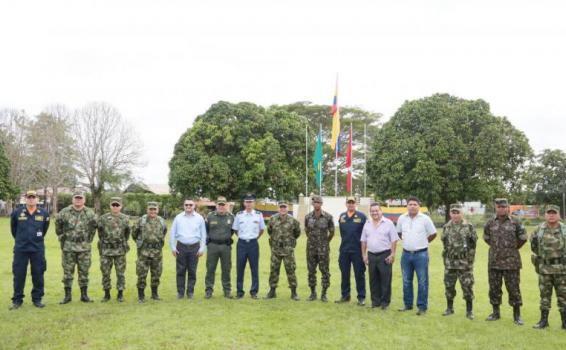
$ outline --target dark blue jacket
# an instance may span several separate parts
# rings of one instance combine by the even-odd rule
[[[361,252],[361,243],[360,241],[363,228],[365,223],[367,219],[365,215],[361,211],[356,211],[352,217],[348,217],[347,212],[341,213],[338,219],[341,238],[340,252]]]
[[[11,233],[15,240],[14,251],[25,252],[29,252],[44,251],[44,239],[49,227],[49,214],[45,209],[37,208],[33,214],[30,214],[25,206],[24,206],[13,211],[11,218]]]

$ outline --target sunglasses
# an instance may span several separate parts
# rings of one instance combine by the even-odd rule
[[[31,195],[33,196],[27,196],[26,198],[30,199],[34,199],[38,197]]]
[[[185,207],[191,207],[195,204],[184,204]]]
[[[117,203],[112,203],[111,206],[114,207],[120,207],[121,205]]]
[[[218,203],[218,206],[225,206],[225,203]]]
[[[157,208],[149,208],[150,211],[157,211]]]

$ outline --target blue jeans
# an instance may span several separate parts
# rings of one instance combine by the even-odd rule
[[[416,272],[418,284],[417,307],[422,310],[427,310],[428,306],[428,270],[429,258],[428,251],[424,251],[416,253],[410,253],[404,250],[401,259],[401,264],[403,279],[403,299],[406,308],[412,308],[414,300],[413,283],[414,273]]]

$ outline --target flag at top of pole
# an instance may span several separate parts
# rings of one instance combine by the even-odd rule
[[[339,150],[340,144],[339,146],[340,138],[340,113],[338,103],[338,75],[336,81],[336,85],[334,98],[332,108],[331,106],[332,122],[331,145],[332,149],[336,151],[336,156],[338,156]]]

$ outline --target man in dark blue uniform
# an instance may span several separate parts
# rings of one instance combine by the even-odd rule
[[[43,308],[42,298],[44,294],[44,273],[46,269],[44,238],[47,232],[49,225],[49,215],[47,211],[37,207],[37,195],[35,191],[28,191],[26,194],[26,203],[25,207],[18,208],[12,213],[11,220],[11,232],[15,240],[13,262],[12,268],[13,272],[13,280],[14,294],[13,294],[11,310],[19,308],[23,304],[25,282],[27,273],[28,261],[31,265],[31,271],[33,287],[31,292],[33,305],[39,308]]]
[[[341,299],[337,300],[336,303],[345,303],[349,302],[351,298],[350,291],[350,266],[353,267],[355,277],[357,293],[358,305],[365,306],[365,265],[363,260],[360,241],[363,228],[366,221],[366,216],[361,212],[356,210],[356,199],[353,197],[347,197],[346,203],[347,211],[341,214],[338,218],[341,237],[341,243],[339,253],[339,265],[341,272]]]

